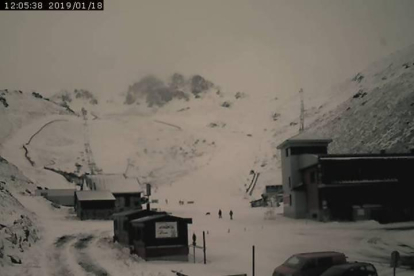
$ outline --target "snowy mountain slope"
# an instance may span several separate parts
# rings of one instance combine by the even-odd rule
[[[60,105],[68,107],[79,115],[83,115],[81,110],[89,110],[84,115],[92,119],[95,119],[100,116],[99,109],[103,109],[108,106],[99,100],[98,99],[93,92],[85,89],[75,89],[72,91],[63,90],[53,94],[50,99]]]
[[[0,136],[0,151],[1,151],[3,142],[10,138],[14,132],[24,125],[35,120],[47,115],[56,114],[68,115],[72,114],[64,108],[56,104],[45,99],[36,97],[32,94],[25,93],[21,91],[10,91],[6,90],[0,90],[0,123],[1,127]]]
[[[390,152],[407,152],[414,147],[414,45],[375,63],[343,84],[333,95],[343,94],[349,98],[340,104],[337,108],[319,115],[316,121],[309,126],[309,131],[333,138],[329,150],[333,153],[379,152],[381,150],[386,150]]]
[[[13,194],[34,194],[34,186],[32,182],[22,174],[18,168],[11,164],[0,156],[0,267],[9,266],[12,264],[12,259],[15,261],[21,261],[23,252],[27,251],[31,245],[39,239],[37,224],[34,213],[25,208]]]

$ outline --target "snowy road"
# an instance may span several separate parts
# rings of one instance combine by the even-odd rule
[[[62,276],[66,276],[79,275],[80,270],[86,275],[105,276],[109,276],[110,274],[92,259],[88,252],[88,248],[95,237],[91,234],[81,234],[79,235],[65,235],[58,238],[50,249],[48,254],[51,260],[49,268],[51,272],[51,275]]]

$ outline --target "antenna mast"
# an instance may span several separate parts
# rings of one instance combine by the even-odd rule
[[[304,98],[303,94],[304,92],[302,88],[301,88],[299,92],[300,96],[301,105],[300,114],[300,127],[299,131],[300,133],[304,131],[304,125],[305,115]]]

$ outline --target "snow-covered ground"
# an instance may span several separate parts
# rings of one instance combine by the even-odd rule
[[[46,199],[32,196],[19,190],[11,190],[14,197],[22,204],[19,208],[34,218],[41,239],[21,253],[23,264],[2,266],[0,275],[173,275],[171,269],[190,275],[224,275],[240,273],[251,275],[251,252],[253,244],[256,249],[256,275],[271,275],[274,268],[294,253],[327,250],[343,251],[351,261],[372,261],[382,276],[392,274],[389,264],[390,253],[395,250],[408,254],[414,252],[414,223],[409,223],[384,226],[372,221],[353,223],[323,223],[307,220],[295,220],[282,217],[282,208],[250,208],[249,201],[259,197],[265,185],[281,184],[280,166],[276,144],[297,133],[298,125],[299,95],[277,99],[275,95],[253,97],[251,93],[238,99],[231,94],[207,94],[200,99],[174,100],[155,112],[135,106],[119,106],[105,102],[105,108],[93,107],[95,116],[75,116],[56,107],[37,99],[24,100],[24,94],[4,95],[15,109],[18,98],[21,105],[28,105],[35,116],[21,115],[16,119],[13,114],[24,110],[5,110],[0,106],[2,122],[7,121],[8,126],[1,136],[0,155],[16,166],[33,183],[21,185],[61,188],[75,187],[60,175],[44,169],[45,166],[71,172],[81,165],[80,173],[87,171],[92,162],[105,173],[126,173],[154,186],[152,198],[160,201],[152,206],[193,220],[189,234],[195,233],[200,241],[204,230],[207,238],[207,265],[202,264],[202,250],[196,249],[196,264],[191,253],[189,263],[171,262],[146,262],[128,254],[128,250],[112,243],[112,223],[108,221],[79,221],[70,208],[54,209]],[[352,97],[351,88],[343,88],[348,92],[338,97],[338,90],[308,99],[308,123],[331,118],[329,112],[337,113],[337,107]],[[245,190],[250,181],[249,171],[253,169],[261,174],[253,196],[246,195]],[[4,205],[0,214],[11,222],[14,218],[7,214],[9,206]],[[413,271],[398,269],[398,275],[413,275]],[[33,166],[25,156],[23,145],[27,148]],[[219,219],[217,213],[220,208],[224,213],[223,219]],[[234,219],[230,221],[228,213],[234,211]],[[222,107],[224,101],[230,103],[229,107]],[[177,204],[181,200],[186,201],[184,205]],[[9,185],[10,177],[4,180]]]

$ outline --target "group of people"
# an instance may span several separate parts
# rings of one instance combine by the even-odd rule
[[[230,210],[229,214],[231,221],[233,218],[233,212],[234,211]],[[219,209],[218,214],[218,215],[221,220],[222,216],[222,212],[221,209]]]

